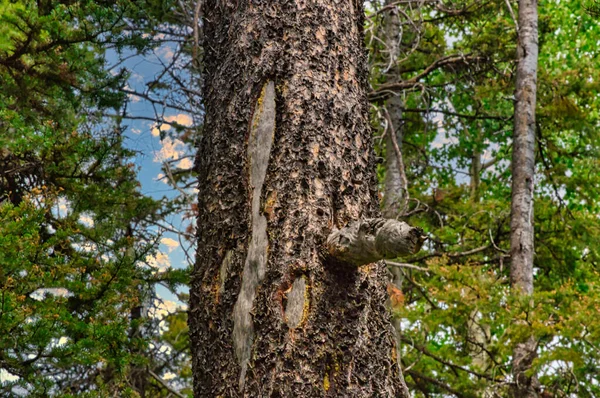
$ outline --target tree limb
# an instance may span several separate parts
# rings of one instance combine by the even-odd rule
[[[348,226],[341,229],[334,229],[327,238],[326,249],[329,256],[343,262],[358,266],[375,262],[384,259],[393,259],[405,255],[417,253],[421,247],[426,238],[421,229],[413,227],[404,222],[391,219],[377,218],[351,222]]]
[[[187,398],[186,396],[175,390],[164,380],[159,376],[151,370],[149,368],[148,372],[151,376],[165,388],[169,393],[173,394],[178,397],[183,398]]]
[[[404,371],[413,378],[420,379],[428,384],[433,384],[449,392],[459,398],[466,397],[465,395],[449,386],[449,385],[442,382],[438,380],[425,375],[421,373],[415,371],[411,369],[408,369]]]
[[[472,62],[481,61],[485,61],[485,57],[469,54],[465,55],[459,54],[451,55],[438,59],[426,67],[419,73],[411,78],[400,82],[393,82],[380,85],[377,89],[370,92],[369,95],[369,100],[372,100],[381,96],[382,92],[387,91],[396,92],[404,89],[408,89],[420,84],[419,80],[427,76],[434,71],[448,65],[457,64],[463,64],[468,65]]]

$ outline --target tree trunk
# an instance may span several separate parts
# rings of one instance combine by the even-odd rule
[[[475,202],[479,201],[479,190],[481,179],[482,164],[481,160],[482,154],[478,148],[474,148],[471,158],[470,173],[470,196],[471,200]]]
[[[511,237],[511,268],[510,272],[511,286],[515,295],[533,295],[533,285],[534,234],[533,223],[533,200],[535,153],[535,119],[538,46],[538,29],[537,0],[519,0],[519,25],[517,54],[518,62],[516,81],[512,170]],[[524,373],[529,369],[536,354],[536,342],[532,336],[527,341],[517,344],[513,352],[512,366],[515,383],[514,394],[518,397],[537,397],[537,379],[533,376],[528,376]]]
[[[405,191],[409,187],[405,186],[406,177],[403,173],[405,167],[399,164],[403,159],[399,159],[396,151],[402,151],[403,129],[402,131],[403,101],[399,95],[394,95],[386,103],[387,114],[389,115],[389,124],[387,133],[385,137],[386,157],[386,171],[385,175],[383,205],[382,214],[388,218],[396,218],[404,211]],[[386,0],[386,6],[392,7],[386,14],[384,21],[385,27],[385,46],[390,59],[388,69],[393,79],[401,76],[394,76],[394,71],[398,70],[397,66],[400,49],[400,25],[398,5],[394,5],[394,0]],[[398,360],[400,377],[403,378],[401,367],[401,341],[402,330],[401,319],[397,317],[392,317],[392,324],[394,328],[396,339],[396,353]],[[401,292],[404,276],[402,270],[398,267],[388,267],[392,277],[390,283],[393,287],[388,290]],[[408,389],[403,393],[408,395]]]
[[[349,222],[377,218],[378,209],[375,167],[366,97],[367,75],[362,30],[363,15],[362,2],[354,1],[342,5],[329,0],[286,2],[235,2],[208,0],[204,6],[205,126],[197,160],[199,183],[198,253],[190,291],[190,318],[195,396],[200,397],[403,397],[405,389],[398,374],[393,331],[386,305],[386,270],[381,262],[358,266],[330,258],[326,246],[328,236],[336,229],[340,237]],[[369,221],[358,225],[380,227],[382,223]]]
[[[395,144],[398,144],[398,150],[402,150],[402,131],[401,127],[402,119],[402,99],[398,96],[392,96],[387,102],[386,107],[390,117],[390,126],[385,138],[386,150],[386,168],[383,205],[383,213],[385,217],[392,218],[396,218],[404,209],[405,190],[406,190],[405,182],[406,176],[401,174],[404,169],[403,165],[398,164],[403,160],[398,158],[396,151]]]

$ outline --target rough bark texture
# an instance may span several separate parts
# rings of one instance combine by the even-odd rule
[[[516,82],[512,170],[511,239],[511,265],[510,276],[513,293],[519,295],[531,295],[533,290],[534,231],[533,226],[533,198],[535,155],[535,119],[538,47],[538,29],[537,0],[519,0],[518,64]],[[538,397],[536,376],[528,376],[524,373],[529,369],[535,356],[536,344],[532,337],[528,341],[517,344],[513,352],[512,368],[515,382],[514,395],[518,397]]]
[[[192,345],[195,397],[405,397],[398,371],[393,331],[386,306],[386,270],[381,262],[358,267],[336,267],[329,264],[324,249],[329,233],[354,221],[378,216],[375,168],[366,103],[366,61],[362,40],[362,2],[309,1],[247,2],[208,0],[204,6],[204,47],[206,120],[197,160],[199,180],[198,254],[190,294],[190,329]]]

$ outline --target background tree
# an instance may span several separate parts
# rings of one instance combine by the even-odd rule
[[[544,394],[594,396],[596,389],[594,371],[597,351],[587,342],[598,331],[594,322],[585,321],[575,328],[583,334],[572,334],[572,327],[583,319],[574,312],[588,313],[598,298],[594,244],[588,237],[595,233],[595,173],[588,173],[598,147],[597,134],[591,130],[596,121],[596,49],[591,46],[598,26],[585,14],[581,3],[544,3],[540,13],[540,51],[536,137],[535,213],[536,240],[534,308],[509,296],[509,228],[510,164],[516,41],[517,5],[512,2],[455,2],[450,6],[435,2],[403,2],[395,5],[405,20],[397,69],[401,71],[395,82],[380,80],[382,67],[374,66],[372,98],[379,109],[384,99],[399,91],[404,96],[402,153],[409,185],[410,205],[403,218],[423,227],[428,233],[427,253],[402,260],[399,269],[403,270],[405,303],[399,312],[404,326],[403,364],[410,389],[424,396],[478,396],[509,393],[513,344],[535,335],[538,358],[533,362],[531,372],[538,373]],[[383,40],[386,4],[370,3],[368,38],[376,53]],[[476,339],[471,331],[478,328],[482,331]]]
[[[533,203],[535,163],[535,122],[537,83],[538,43],[538,19],[537,0],[519,0],[517,59],[513,141],[511,171],[512,176],[510,256],[511,263],[510,276],[512,289],[517,296],[531,296],[534,290],[533,276],[534,246]],[[513,351],[512,363],[514,379],[516,383],[514,395],[518,397],[535,397],[539,395],[536,375],[527,374],[536,355],[537,340],[532,336],[523,342],[518,342]]]

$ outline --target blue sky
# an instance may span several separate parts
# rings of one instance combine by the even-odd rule
[[[150,120],[134,119],[141,117],[153,119],[159,113],[167,122],[175,122],[182,125],[191,125],[193,121],[191,115],[182,111],[166,108],[134,95],[130,95],[126,113],[133,119],[125,119],[124,123],[127,127],[125,145],[138,152],[134,160],[138,170],[138,175],[143,193],[157,199],[165,197],[173,198],[180,193],[166,183],[166,178],[161,168],[164,161],[171,161],[171,168],[191,168],[193,161],[191,150],[177,138],[168,136],[173,131],[168,124],[158,125]],[[126,68],[131,74],[126,88],[138,92],[144,93],[149,82],[156,80],[166,64],[171,63],[177,44],[173,42],[166,42],[152,52],[142,56],[131,56],[117,66]],[[148,261],[160,270],[169,267],[184,268],[190,264],[182,247],[182,243],[192,257],[195,252],[188,242],[182,241],[176,233],[162,230],[160,252]],[[167,308],[173,309],[175,303],[181,305],[177,298],[163,286],[156,286],[157,293],[165,302]],[[175,215],[166,221],[173,229],[183,231],[191,220],[182,220],[181,215]],[[116,64],[118,55],[108,53],[107,62]],[[194,195],[193,191],[189,189],[189,194]],[[161,141],[161,131],[164,136]]]

